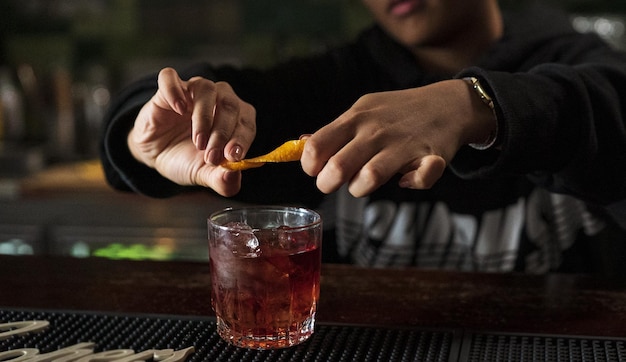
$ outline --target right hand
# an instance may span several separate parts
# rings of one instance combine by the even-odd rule
[[[464,80],[455,79],[435,83],[421,87],[365,94],[349,109],[333,121],[311,135],[305,145],[301,160],[303,169],[307,174],[316,178],[318,189],[325,193],[332,193],[346,183],[349,191],[354,197],[367,196],[399,173],[403,175],[399,182],[400,187],[415,189],[429,189],[440,179],[447,165],[464,144],[484,141],[497,125],[491,108],[486,106]]]
[[[227,82],[215,82],[198,76],[183,82],[173,68],[165,68],[158,75],[158,90],[149,102],[143,106],[127,139],[129,149],[137,160],[157,170],[161,175],[181,185],[197,185],[211,188],[219,194],[225,196],[232,196],[241,189],[241,171],[230,171],[218,165],[226,158],[230,161],[238,161],[244,157],[256,134],[256,112],[253,106],[240,99]]]

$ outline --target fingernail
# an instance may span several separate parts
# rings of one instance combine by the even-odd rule
[[[215,165],[219,165],[221,162],[223,158],[221,150],[216,149],[212,149],[207,153],[207,157],[206,161],[211,164]]]
[[[197,135],[196,136],[195,143],[196,147],[198,150],[202,150],[206,149],[208,141],[208,137],[205,135],[201,133]]]
[[[302,139],[307,139],[311,137],[311,134],[304,134],[299,137],[300,141]]]
[[[243,151],[242,147],[237,145],[231,149],[230,156],[233,159],[237,161],[241,160]]]
[[[177,100],[175,103],[176,111],[181,115],[185,113],[187,108],[186,105],[186,103],[182,100]]]
[[[411,184],[408,180],[404,180],[402,178],[399,182],[399,187],[404,188],[412,188],[411,185]]]

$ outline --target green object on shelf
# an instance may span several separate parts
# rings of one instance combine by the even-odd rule
[[[174,255],[170,248],[161,246],[149,246],[141,244],[134,244],[126,245],[119,243],[113,243],[105,247],[94,250],[92,256],[102,257],[110,259],[150,260],[170,260]]]

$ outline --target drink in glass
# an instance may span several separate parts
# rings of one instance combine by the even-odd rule
[[[319,293],[322,223],[319,214],[307,209],[292,207],[247,207],[236,209],[225,209],[210,216],[208,221],[209,241],[209,254],[212,284],[212,306],[216,314],[218,334],[225,340],[237,346],[258,349],[268,349],[288,347],[300,343],[309,338],[314,331],[315,316]]]

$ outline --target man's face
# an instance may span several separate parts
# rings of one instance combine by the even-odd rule
[[[440,46],[450,41],[467,27],[471,25],[471,21],[477,21],[471,17],[476,12],[476,6],[482,4],[485,0],[362,0],[365,5],[373,15],[378,24],[400,43],[410,48],[421,46]]]

